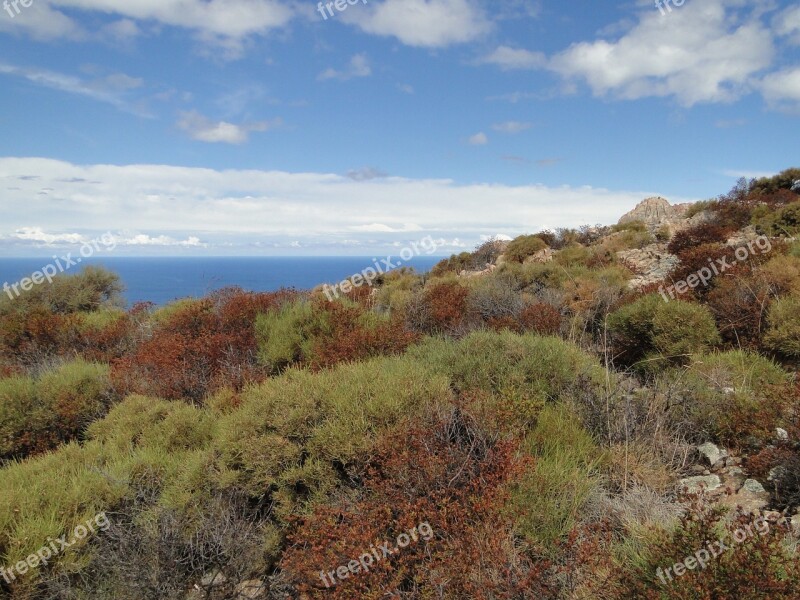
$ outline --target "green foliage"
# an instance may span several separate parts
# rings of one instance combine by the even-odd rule
[[[450,257],[439,262],[432,268],[431,275],[436,276],[441,276],[450,273],[458,273],[463,270],[471,270],[475,266],[475,262],[471,253],[467,252],[462,252],[457,255],[453,253]]]
[[[783,424],[783,415],[788,395],[788,375],[777,365],[768,359],[750,352],[737,350],[698,356],[684,370],[669,372],[661,376],[668,380],[678,403],[679,411],[674,418],[678,422],[689,424],[687,431],[697,441],[715,440],[727,445],[737,445],[754,442],[756,438],[769,439],[773,436],[775,427]]]
[[[800,359],[800,299],[796,296],[786,296],[775,301],[770,307],[768,315],[769,328],[764,336],[764,345],[771,350],[782,356],[793,359]]]
[[[104,306],[118,306],[122,304],[121,293],[123,288],[117,275],[99,267],[88,266],[75,275],[62,274],[55,277],[51,283],[46,282],[36,286],[12,300],[5,295],[0,298],[0,316],[15,311],[29,312],[38,308],[57,314],[65,314],[95,311]]]
[[[609,315],[607,323],[615,353],[624,364],[635,364],[645,359],[652,364],[639,366],[650,368],[663,368],[662,359],[672,363],[687,363],[691,355],[702,353],[718,345],[721,339],[712,315],[708,307],[678,301],[665,302],[659,294],[649,294]]]
[[[603,454],[597,444],[581,425],[578,417],[562,403],[545,407],[538,417],[535,427],[528,436],[524,445],[526,450],[534,459],[532,466],[517,485],[512,496],[511,509],[518,517],[519,530],[526,538],[552,550],[559,541],[563,540],[578,522],[583,506],[590,495],[600,484],[598,474],[604,459]]]
[[[315,322],[314,316],[311,304],[305,300],[287,304],[277,310],[273,310],[264,315],[260,315],[256,321],[256,334],[260,350],[260,358],[273,372],[277,372],[300,359],[309,352],[309,339],[314,329],[325,327],[324,323]]]
[[[709,309],[703,306],[681,302],[670,302],[659,307],[653,319],[652,342],[654,349],[659,353],[667,358],[678,359],[707,351],[720,343],[721,339],[712,315]]]
[[[785,190],[790,190],[794,182],[800,179],[800,168],[791,168],[783,171],[777,175],[770,177],[761,178],[755,181],[752,186],[752,190],[757,193],[764,194],[770,194],[782,189]]]
[[[448,378],[459,392],[485,392],[498,398],[513,410],[516,420],[525,427],[534,421],[545,402],[565,399],[577,394],[584,394],[588,397],[601,397],[604,392],[605,372],[596,360],[573,345],[556,338],[527,334],[521,336],[505,331],[500,333],[473,332],[454,345],[442,339],[430,339],[408,351],[408,355]]]
[[[637,220],[632,221],[628,221],[623,223],[619,223],[611,227],[612,232],[622,232],[626,231],[637,232],[647,232],[647,225],[643,221]]]
[[[713,201],[711,200],[702,201],[696,202],[690,205],[686,212],[684,216],[688,219],[693,217],[702,212],[711,208]]]
[[[537,235],[524,235],[516,238],[509,243],[504,253],[505,257],[509,260],[521,263],[528,257],[548,247],[544,240]]]
[[[756,227],[760,233],[775,237],[793,237],[800,233],[800,201],[797,201],[776,211],[769,212],[755,222]]]
[[[28,377],[16,377],[0,380],[0,459],[19,458],[54,448],[61,442],[78,438],[91,421],[103,415],[112,398],[111,386],[108,366],[77,360],[43,374],[38,380]]]

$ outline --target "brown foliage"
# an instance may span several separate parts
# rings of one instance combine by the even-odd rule
[[[202,400],[205,396],[226,386],[239,390],[247,384],[265,376],[258,364],[254,324],[257,315],[293,297],[295,293],[287,290],[271,293],[247,293],[237,289],[226,289],[212,296],[180,308],[157,326],[149,337],[143,341],[130,353],[112,362],[112,378],[122,392],[146,394],[172,399]]]
[[[341,303],[318,300],[314,306],[315,311],[327,312],[328,331],[316,332],[309,363],[313,368],[326,368],[342,362],[358,361],[374,356],[400,354],[411,344],[418,340],[418,334],[406,330],[402,322],[395,318],[387,322],[369,323],[365,321],[366,311],[359,306],[347,306]]]
[[[544,335],[557,335],[560,331],[562,319],[560,312],[549,304],[543,303],[536,303],[530,305],[523,309],[519,319],[523,329],[527,331],[532,331]]]
[[[367,469],[362,492],[351,502],[317,508],[311,516],[297,522],[289,538],[290,546],[281,560],[282,579],[295,589],[311,598],[352,599],[373,599],[404,596],[451,599],[552,598],[543,579],[548,563],[534,561],[519,543],[513,540],[510,516],[503,513],[508,486],[526,465],[515,457],[515,445],[486,439],[469,417],[457,409],[448,418],[399,431],[383,441]],[[376,562],[368,572],[358,572],[326,586],[319,572],[328,573],[355,560],[387,540],[392,548],[400,536],[423,523],[429,524],[434,536],[419,540]]]

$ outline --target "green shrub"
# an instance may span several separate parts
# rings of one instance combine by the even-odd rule
[[[660,305],[653,319],[652,346],[656,351],[667,358],[682,361],[682,357],[689,357],[695,354],[706,352],[721,343],[721,339],[711,312],[707,307],[699,305],[680,302],[671,302]]]
[[[784,418],[784,409],[788,395],[788,375],[775,363],[760,355],[740,350],[697,356],[684,370],[668,372],[661,376],[667,381],[678,412],[674,419],[684,426],[689,425],[688,435],[696,441],[707,441],[711,439],[729,445],[751,444],[760,439],[768,440],[773,436],[775,427],[781,425]]]
[[[521,263],[527,258],[548,247],[544,240],[537,235],[520,236],[511,241],[506,248],[504,254],[507,260]]]
[[[77,360],[43,374],[38,381],[28,377],[16,377],[0,381],[0,459],[19,458],[52,449],[62,442],[78,438],[90,423],[104,414],[112,399],[112,392],[108,366]]]
[[[672,363],[682,364],[687,362],[692,355],[705,352],[722,342],[713,317],[708,307],[678,301],[666,302],[657,294],[649,294],[609,315],[607,323],[615,353],[624,364],[634,364],[646,359],[649,364],[641,363],[640,368],[663,368],[662,359]]]
[[[315,316],[312,305],[305,300],[284,305],[278,310],[271,311],[265,315],[259,315],[256,321],[256,332],[262,362],[276,372],[299,360],[310,351],[310,338],[312,329],[320,324],[315,322]]]
[[[619,223],[611,227],[612,232],[622,232],[626,231],[637,232],[647,232],[648,229],[646,224],[642,221],[638,220],[628,221],[623,223]]]
[[[793,359],[800,359],[800,299],[796,296],[786,296],[775,301],[770,307],[768,315],[769,327],[763,338],[765,347],[782,356]]]
[[[409,357],[446,376],[458,392],[485,392],[495,397],[512,410],[518,423],[524,427],[532,423],[545,403],[584,394],[588,397],[600,397],[604,392],[606,373],[595,359],[582,351],[575,345],[557,338],[536,336],[531,334],[519,335],[507,331],[499,332],[473,332],[455,344],[432,338],[407,352]]]
[[[795,237],[800,231],[800,201],[788,205],[757,220],[755,224],[759,232],[763,234],[775,237]]]
[[[511,508],[517,516],[520,532],[529,540],[553,550],[558,542],[564,539],[577,523],[585,503],[592,491],[600,485],[598,476],[604,457],[596,443],[583,427],[577,415],[563,405],[557,404],[545,407],[538,417],[536,425],[525,441],[524,448],[534,459],[532,465],[515,488],[512,497]]]

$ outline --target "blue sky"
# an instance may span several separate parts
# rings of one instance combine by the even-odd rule
[[[658,8],[651,2],[599,3],[504,0],[361,0],[324,18],[312,0],[29,0],[0,9],[0,256],[38,255],[110,232],[118,238],[118,254],[308,255],[374,253],[433,235],[443,254],[469,249],[490,235],[513,236],[550,227],[613,222],[647,195],[661,195],[676,203],[697,200],[727,191],[739,176],[760,176],[797,165],[800,124],[800,7],[787,1],[691,0]]]

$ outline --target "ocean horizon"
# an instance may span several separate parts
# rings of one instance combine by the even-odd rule
[[[222,288],[236,286],[248,291],[269,292],[285,288],[304,290],[326,283],[333,284],[373,266],[373,257],[325,257],[96,257],[84,259],[80,265],[67,270],[64,274],[77,274],[86,266],[101,266],[119,275],[124,288],[123,296],[129,307],[138,302],[151,302],[160,306],[182,298],[204,296]],[[0,284],[13,284],[54,262],[46,257],[29,257],[25,258],[0,258]],[[443,256],[415,256],[408,261],[392,258],[402,266],[411,267],[418,272],[428,272]]]

